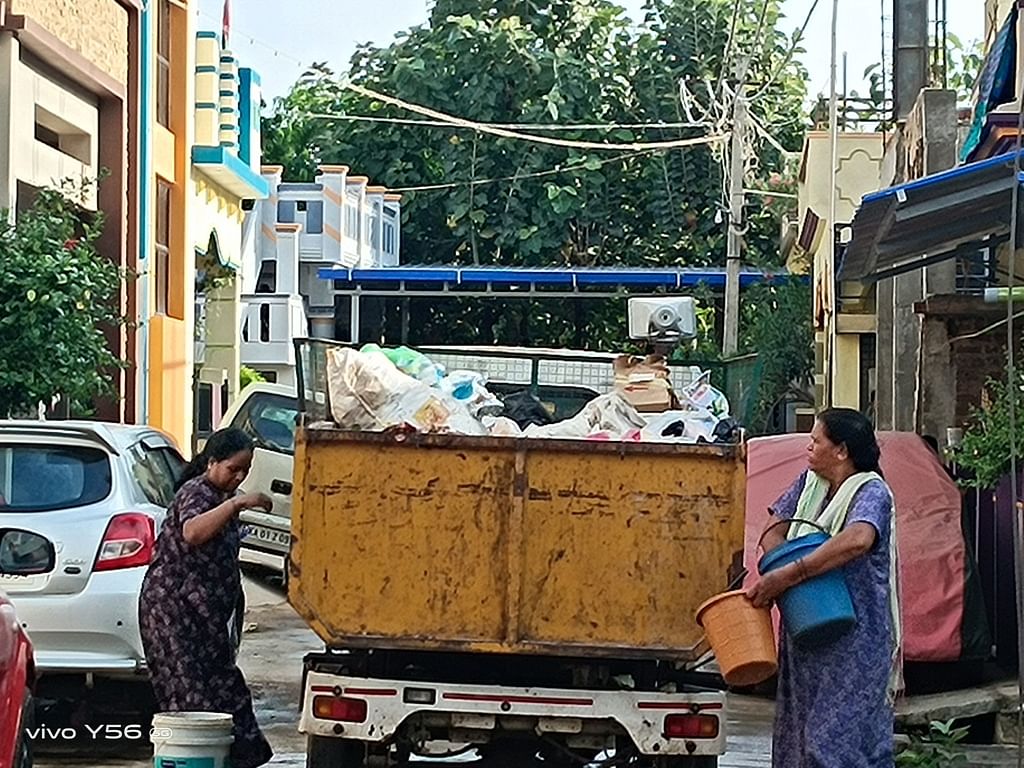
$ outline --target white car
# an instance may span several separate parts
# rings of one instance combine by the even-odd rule
[[[0,575],[0,589],[6,592],[16,608],[19,620],[32,638],[37,672],[43,677],[60,674],[97,678],[145,678],[146,664],[138,625],[138,602],[143,578],[153,553],[155,539],[174,495],[173,484],[185,463],[170,437],[150,427],[81,421],[0,421],[0,528],[19,528],[42,536],[55,553],[54,569],[37,575]]]
[[[248,385],[238,396],[222,420],[220,428],[235,427],[247,433],[254,440],[254,455],[250,472],[240,487],[241,492],[260,492],[268,494],[274,500],[271,514],[255,510],[243,510],[238,518],[243,525],[240,559],[245,562],[263,566],[283,575],[290,544],[292,475],[293,471],[295,433],[298,414],[298,405],[294,387],[273,383],[258,382]]]

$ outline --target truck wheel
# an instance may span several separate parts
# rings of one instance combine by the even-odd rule
[[[309,735],[307,739],[307,745],[306,768],[362,768],[366,761],[366,749],[362,742],[347,739]]]

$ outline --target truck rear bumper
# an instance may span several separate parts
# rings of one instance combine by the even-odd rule
[[[641,754],[706,756],[723,754],[726,742],[725,696],[719,693],[643,693],[632,691],[576,690],[445,684],[349,677],[310,671],[306,677],[299,731],[312,736],[339,737],[380,744],[392,740],[409,720],[415,721],[419,734],[432,729],[446,730],[450,741],[479,744],[501,733],[559,734],[569,745],[599,749],[614,746],[615,735],[627,735]]]

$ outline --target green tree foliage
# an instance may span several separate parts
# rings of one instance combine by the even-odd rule
[[[124,321],[118,311],[123,273],[95,249],[103,224],[102,216],[84,213],[74,202],[85,190],[69,182],[60,189],[41,190],[31,208],[19,213],[16,224],[6,211],[0,214],[0,351],[0,416],[31,414],[40,402],[48,404],[59,394],[75,412],[88,412],[94,398],[112,393],[109,373],[121,364],[107,344],[103,330]]]
[[[265,126],[265,159],[285,165],[287,179],[311,180],[319,163],[346,163],[391,189],[463,182],[447,189],[407,192],[403,200],[403,260],[407,263],[467,263],[521,265],[706,265],[723,261],[725,226],[716,216],[723,197],[717,152],[705,147],[646,153],[578,150],[532,144],[461,129],[336,120],[328,116],[349,115],[407,118],[416,116],[343,89],[338,78],[321,65],[305,75],[276,107]],[[408,30],[387,48],[364,46],[355,54],[348,76],[355,82],[408,101],[480,122],[558,124],[688,122],[679,94],[681,80],[700,98],[705,84],[731,83],[738,65],[750,56],[749,81],[767,86],[753,109],[794,150],[800,142],[804,73],[796,63],[783,64],[791,42],[774,28],[779,18],[778,0],[742,2],[733,43],[729,45],[733,0],[649,0],[641,25],[632,27],[621,8],[608,0],[505,0],[482,5],[474,0],[436,0],[428,24]],[[602,131],[560,131],[557,137],[627,143],[697,137],[707,132],[699,128],[622,129]],[[777,251],[775,217],[751,200],[747,259],[771,264]],[[766,169],[775,162],[771,149],[759,157]]]
[[[264,158],[285,166],[286,180],[311,181],[319,164],[346,164],[382,185],[403,191],[403,263],[497,264],[515,266],[724,266],[726,229],[720,145],[647,152],[582,150],[536,144],[460,128],[339,119],[342,115],[417,120],[419,116],[344,89],[343,80],[320,64],[304,75],[264,122]],[[649,125],[706,122],[706,126],[529,131],[568,139],[623,143],[665,141],[729,132],[729,96],[745,77],[753,116],[788,150],[798,150],[803,136],[806,71],[794,60],[798,42],[779,31],[781,17],[779,0],[649,0],[636,24],[611,0],[435,0],[427,23],[402,33],[387,47],[364,46],[355,53],[346,77],[372,90],[480,123]],[[517,343],[615,350],[625,347],[625,301],[566,302],[557,300],[475,301],[452,299],[409,302],[416,343]],[[744,260],[760,266],[778,266],[779,198],[748,197]],[[771,176],[784,165],[771,143],[753,143],[751,181],[755,187],[782,188]],[[396,302],[362,300],[363,314],[396,339],[400,328]],[[714,313],[701,315],[703,332],[721,333]],[[760,313],[746,313],[756,323],[772,322],[759,298]],[[710,296],[703,308],[721,309],[718,300]],[[697,354],[710,352],[706,334]],[[783,331],[778,340],[805,339]],[[799,351],[810,365],[812,346]],[[683,103],[680,83],[692,98]],[[434,184],[441,189],[408,190]]]

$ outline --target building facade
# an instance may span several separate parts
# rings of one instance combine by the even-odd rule
[[[318,276],[321,268],[340,267],[369,269],[399,265],[401,196],[389,193],[385,188],[371,185],[367,177],[350,175],[348,166],[322,166],[314,183],[284,183],[282,167],[265,166],[262,174],[269,186],[269,197],[257,203],[247,216],[246,231],[252,234],[243,257],[241,340],[241,362],[276,382],[295,383],[293,338],[308,336],[334,338],[336,303],[333,283]]]
[[[140,226],[142,266],[138,283],[140,330],[140,419],[171,434],[185,452],[191,447],[193,414],[194,302],[195,261],[188,225],[188,204],[191,196],[190,155],[194,131],[194,40],[195,0],[153,0],[147,4],[144,16],[143,64],[144,68],[142,156],[139,179],[142,198]]]
[[[0,136],[0,208],[16,213],[32,205],[37,190],[58,185],[65,180],[93,182],[103,176],[81,203],[85,209],[104,213],[106,223],[98,246],[101,254],[125,271],[137,271],[139,200],[137,185],[129,181],[139,161],[139,103],[141,87],[142,0],[0,0]],[[115,374],[115,398],[98,404],[100,417],[118,421],[134,421],[137,407],[135,331],[132,324],[108,332],[108,342],[117,356],[129,363],[126,369]],[[130,318],[136,317],[136,293],[127,283],[120,298],[121,313]]]
[[[835,270],[828,263],[833,253],[829,241],[834,226],[840,241],[846,225],[851,222],[864,195],[878,188],[884,149],[882,133],[839,133],[838,140],[835,222],[829,222],[831,185],[831,142],[828,132],[812,131],[805,138],[799,174],[798,207],[801,226],[797,245],[788,265],[793,272],[812,270],[814,282],[814,314],[816,334],[816,401],[821,404],[865,410],[874,389],[874,348],[876,324],[873,290],[859,283],[838,283],[834,280]]]
[[[200,31],[196,39],[195,88],[195,136],[191,154],[190,202],[189,211],[190,244],[196,263],[194,407],[195,435],[206,435],[217,426],[225,408],[237,393],[241,363],[240,340],[244,209],[269,195],[269,184],[260,174],[261,139],[260,128],[260,79],[253,70],[239,67],[230,51],[222,49],[217,33]]]

